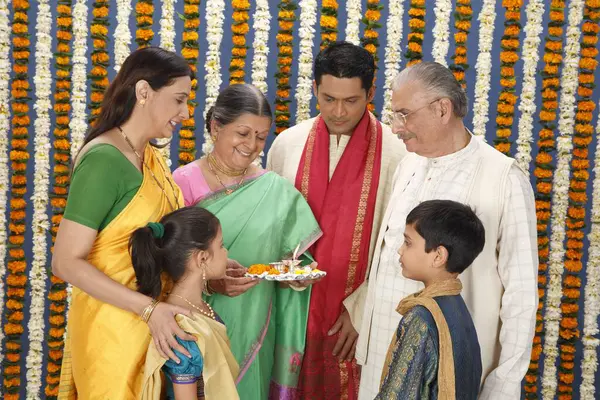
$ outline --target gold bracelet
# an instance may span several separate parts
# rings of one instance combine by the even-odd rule
[[[146,323],[148,322],[150,318],[152,313],[158,304],[159,300],[154,299],[151,304],[148,305],[143,311],[141,315],[141,319]]]

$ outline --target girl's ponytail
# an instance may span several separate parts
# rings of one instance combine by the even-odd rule
[[[164,232],[164,227],[159,223],[151,223],[146,226],[138,229],[132,234],[129,244],[133,267],[136,275],[138,292],[151,297],[156,298],[161,294],[162,286],[161,277],[163,261],[163,253],[158,243],[161,239]]]

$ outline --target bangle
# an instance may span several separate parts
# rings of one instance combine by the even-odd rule
[[[145,307],[145,308],[140,316],[143,322],[147,323],[149,320],[154,310],[158,304],[159,300],[154,299],[151,304]]]

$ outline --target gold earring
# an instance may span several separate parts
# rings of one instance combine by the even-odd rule
[[[207,295],[210,295],[208,289],[208,283],[206,278],[206,274],[207,264],[204,262],[203,261],[201,265],[203,268],[203,287],[202,292]]]
[[[143,99],[141,100],[140,101],[140,105],[143,106],[144,106],[146,101],[147,100]]]

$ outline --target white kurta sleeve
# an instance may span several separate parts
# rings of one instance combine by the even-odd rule
[[[519,168],[513,165],[508,176],[507,191],[499,229],[498,249],[499,255],[498,272],[505,291],[502,297],[502,306],[500,311],[501,327],[499,338],[501,349],[498,367],[491,372],[485,380],[480,400],[511,400],[520,398],[521,384],[529,364],[533,338],[535,331],[536,312],[538,304],[537,278],[538,260],[536,226],[535,200],[530,182]]]

